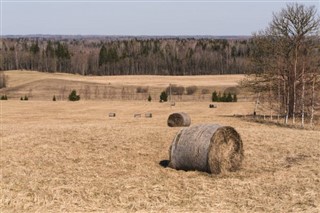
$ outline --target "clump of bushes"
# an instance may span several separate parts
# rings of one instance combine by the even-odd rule
[[[167,87],[165,92],[168,94],[173,95],[183,95],[183,94],[185,90],[186,89],[182,86],[172,85]]]
[[[167,91],[163,91],[160,95],[160,102],[167,102],[168,100],[168,96],[166,92]]]
[[[235,94],[232,95],[230,92],[228,94],[224,92],[221,96],[221,93],[219,92],[218,94],[215,90],[212,94],[212,102],[237,102],[237,95]]]
[[[193,95],[197,90],[198,89],[197,86],[190,86],[186,88],[186,91],[187,95]]]
[[[139,87],[141,86],[137,87],[136,92],[137,93],[147,93],[148,91],[148,87]]]
[[[204,94],[209,94],[209,89],[205,89],[207,88],[201,90],[201,94],[206,95]]]
[[[69,101],[79,101],[80,99],[80,95],[77,95],[76,90],[72,90],[72,91],[69,96],[69,98],[68,96]]]
[[[1,98],[1,100],[8,100],[8,97],[6,95],[2,95]]]
[[[28,100],[28,96],[24,95],[26,96],[20,98],[21,101],[27,101]]]

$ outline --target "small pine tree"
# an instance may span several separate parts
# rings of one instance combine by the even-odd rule
[[[222,101],[221,92],[218,93],[217,102],[221,102]]]
[[[53,101],[56,101],[56,98],[54,94],[53,99]]]
[[[235,93],[233,96],[233,102],[237,102],[237,95]]]
[[[80,96],[76,94],[76,90],[72,90],[72,91],[69,96],[69,98],[68,96],[69,101],[79,101],[80,100]]]
[[[233,100],[231,93],[229,92],[227,96],[225,101],[228,102],[232,102]]]
[[[147,100],[150,102],[152,101],[152,98],[150,94],[149,95]]]
[[[28,99],[28,98],[25,94],[24,100],[27,101]]]
[[[22,102],[24,100],[22,96],[20,99]]]
[[[212,94],[212,102],[218,102],[218,95],[216,91],[215,90]]]
[[[160,102],[167,102],[168,96],[166,92],[164,90],[160,95]]]
[[[223,95],[220,100],[222,102],[226,102],[227,101],[227,97],[226,93],[223,93]]]

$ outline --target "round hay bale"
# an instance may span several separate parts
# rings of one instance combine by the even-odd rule
[[[147,118],[152,118],[152,113],[146,113],[145,116]]]
[[[179,113],[174,113],[169,116],[167,122],[168,126],[171,127],[185,127],[190,126],[191,122],[191,120],[190,116],[186,113],[182,112],[177,112]]]
[[[191,127],[181,129],[176,135],[169,150],[170,162],[169,167],[180,170],[195,170],[202,171],[214,174],[224,173],[227,171],[235,171],[241,168],[240,167],[243,159],[243,144],[240,136],[234,128],[229,126],[221,126],[217,124],[204,124],[200,125],[196,125]]]
[[[116,113],[109,113],[109,117],[116,117]]]

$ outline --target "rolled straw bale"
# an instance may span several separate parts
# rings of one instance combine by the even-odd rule
[[[116,117],[116,113],[109,113],[109,117]]]
[[[141,116],[141,114],[134,114],[134,118],[140,118]]]
[[[170,115],[169,116],[167,122],[168,126],[171,127],[177,127],[190,126],[191,122],[191,120],[190,116],[186,113],[182,112],[177,112],[179,113],[174,113]]]
[[[180,170],[196,170],[216,174],[228,171],[235,171],[241,168],[240,167],[243,159],[243,144],[240,136],[234,128],[229,126],[221,126],[217,124],[204,124],[200,125],[197,125],[181,129],[176,135],[169,150],[170,162],[169,167]]]
[[[145,116],[147,118],[152,118],[152,113],[146,113]]]

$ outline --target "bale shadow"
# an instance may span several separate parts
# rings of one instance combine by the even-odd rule
[[[168,160],[161,160],[159,163],[159,165],[165,168],[169,166],[170,161]]]

